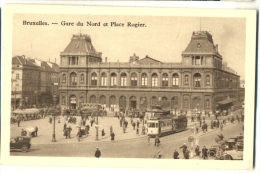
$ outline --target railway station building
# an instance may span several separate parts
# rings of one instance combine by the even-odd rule
[[[214,44],[212,36],[208,31],[198,31],[191,33],[191,39],[186,48],[181,55],[182,59],[181,62],[163,62],[153,57],[147,56],[141,59],[136,54],[131,55],[128,62],[108,62],[106,57],[103,62],[102,53],[97,51],[94,47],[90,36],[83,34],[73,35],[69,44],[60,55],[60,105],[65,108],[76,109],[80,107],[81,103],[98,103],[103,105],[109,109],[117,108],[124,109],[136,109],[140,110],[149,109],[156,104],[161,103],[164,108],[177,111],[184,110],[190,111],[194,110],[203,111],[213,111],[220,108],[224,109],[244,100],[244,93],[241,94],[240,85],[240,76],[223,62],[224,57],[222,57],[218,50],[218,45]]]

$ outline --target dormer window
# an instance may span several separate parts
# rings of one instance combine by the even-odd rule
[[[200,48],[201,46],[201,44],[199,43],[197,43],[197,48]]]

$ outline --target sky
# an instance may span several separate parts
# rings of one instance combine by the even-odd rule
[[[147,55],[152,58],[156,59],[163,62],[181,62],[181,55],[189,43],[193,31],[207,31],[211,33],[213,37],[214,44],[218,44],[219,53],[222,54],[223,62],[227,62],[228,66],[233,69],[244,79],[245,71],[245,60],[246,20],[243,18],[224,18],[188,17],[166,16],[103,16],[93,15],[43,14],[15,14],[13,20],[13,39],[12,56],[23,55],[27,57],[35,58],[46,61],[56,61],[58,65],[60,61],[59,57],[69,43],[73,34],[77,34],[81,33],[90,35],[93,45],[98,52],[102,52],[103,62],[106,56],[109,62],[127,62],[134,53],[141,59]],[[23,25],[24,20],[28,22],[35,22],[39,21],[48,22],[48,26],[34,25]],[[143,23],[147,27],[127,27],[127,22],[136,23]],[[124,23],[125,27],[111,27],[110,22]],[[100,22],[101,26],[86,26],[87,21],[94,23]],[[74,26],[62,26],[61,21],[69,22],[73,22]],[[79,20],[85,26],[75,26]],[[108,23],[110,26],[103,26],[104,23]],[[58,23],[56,26],[50,23]]]

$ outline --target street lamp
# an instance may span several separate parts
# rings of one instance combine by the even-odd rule
[[[96,105],[97,109],[97,114],[96,112],[97,119],[95,127],[96,129],[96,139],[94,140],[98,141],[98,129],[99,127],[98,122],[99,110],[99,106],[98,101],[99,103],[98,98],[100,96],[97,96],[97,101]]]
[[[52,111],[53,117],[53,130],[52,141],[50,142],[56,142],[55,129],[55,123],[56,109],[56,104],[57,98],[56,94],[53,94],[53,100],[54,110]]]

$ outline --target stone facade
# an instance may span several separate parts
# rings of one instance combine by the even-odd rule
[[[222,63],[222,57],[218,51],[218,45],[214,45],[211,34],[205,31],[193,32],[190,43],[182,54],[182,62],[178,63],[167,63],[156,60],[147,56],[142,59],[135,55],[129,57],[129,62],[102,62],[101,57],[102,53],[96,51],[92,44],[90,37],[87,35],[74,35],[66,49],[60,54],[61,58],[60,71],[60,103],[62,107],[70,108],[74,109],[79,107],[80,103],[87,102],[104,104],[107,107],[118,107],[124,109],[132,108],[143,109],[149,109],[152,105],[161,104],[166,108],[181,110],[190,110],[211,111],[217,109],[218,102],[231,98],[235,100],[243,99],[239,93],[239,85],[240,77],[231,69]]]

